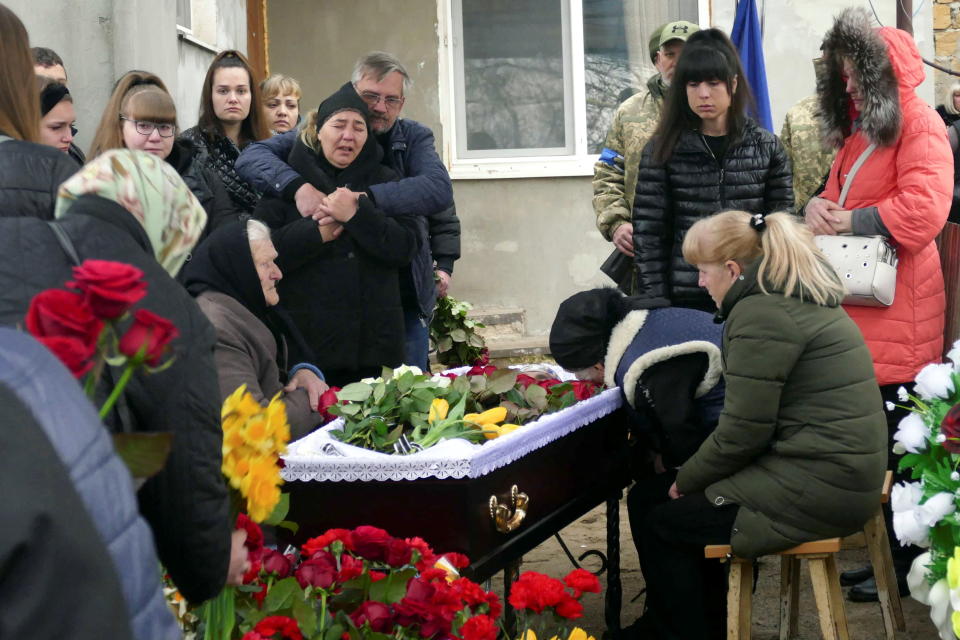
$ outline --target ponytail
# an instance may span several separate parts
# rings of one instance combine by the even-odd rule
[[[745,211],[726,211],[701,220],[693,225],[683,240],[683,259],[692,264],[721,264],[729,260],[736,262],[742,267],[759,259],[758,280],[761,290],[768,295],[768,286],[789,296],[824,306],[834,306],[841,302],[845,294],[844,288],[835,271],[814,243],[812,232],[792,215],[785,213],[774,213],[758,219]]]

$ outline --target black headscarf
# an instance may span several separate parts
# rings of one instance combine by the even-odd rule
[[[611,334],[615,326],[624,319],[629,312],[638,309],[648,309],[669,306],[669,301],[660,298],[644,300],[626,297],[616,288],[599,288],[577,293],[561,303],[551,329],[549,340],[551,353],[559,365],[570,371],[581,370],[603,362]]]
[[[45,86],[41,92],[40,97],[41,116],[45,116],[70,93],[66,86],[56,82],[51,82]]]
[[[284,338],[298,345],[300,353],[312,354],[304,339],[283,308],[267,305],[252,254],[246,229],[248,217],[238,221],[227,222],[216,228],[193,252],[191,260],[184,265],[182,275],[185,288],[195,297],[206,291],[215,291],[228,295],[236,300],[267,326],[275,338],[280,358]]]
[[[316,152],[311,149],[298,137],[288,159],[289,165],[319,190],[328,194],[333,192],[337,187],[345,186],[354,191],[366,191],[370,185],[382,160],[383,152],[370,126],[368,108],[351,83],[347,82],[319,105],[317,119],[317,132],[330,117],[343,110],[352,110],[362,115],[367,124],[367,138],[359,154],[349,166],[341,169],[334,166],[326,158],[321,150]]]

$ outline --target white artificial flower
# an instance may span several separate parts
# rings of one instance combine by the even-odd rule
[[[893,521],[894,531],[897,538],[902,546],[915,545],[926,549],[930,544],[929,535],[931,529],[920,520],[921,513],[915,510],[893,513]]]
[[[947,354],[947,359],[953,362],[954,370],[960,372],[960,339],[953,344],[951,350]]]
[[[939,579],[930,589],[929,598],[930,612],[930,617],[937,629],[940,640],[956,640],[952,628],[950,598],[950,591],[946,579]]]
[[[912,598],[925,605],[929,605],[929,595],[931,587],[928,578],[930,571],[927,565],[931,562],[931,553],[928,551],[922,553],[914,559],[906,579],[910,590],[910,594]]]
[[[920,522],[928,527],[932,527],[939,523],[942,519],[956,511],[955,499],[953,494],[948,492],[939,492],[928,499],[924,504],[920,505],[918,509]]]
[[[411,372],[415,375],[422,375],[422,370],[416,366],[402,365],[393,370],[394,377],[397,377],[407,372]]]
[[[891,508],[894,512],[902,512],[915,510],[918,506],[923,494],[922,488],[919,482],[913,482],[909,483],[901,482],[892,487],[890,502]]]
[[[909,398],[908,393],[904,386],[900,386],[897,391],[897,397],[900,402],[907,402]]]
[[[886,402],[885,403],[885,407],[886,411],[890,412],[894,410],[895,406],[893,402],[888,401]]]
[[[913,391],[924,400],[931,400],[935,398],[947,398],[954,389],[952,377],[953,366],[945,364],[928,364],[916,375],[916,383]]]
[[[920,415],[916,413],[911,412],[900,421],[897,432],[894,434],[893,439],[902,445],[905,450],[911,453],[918,453],[927,449],[927,439],[929,435],[929,428]]]
[[[955,482],[960,482],[960,472],[954,471],[953,471],[950,476],[951,480]]]
[[[451,379],[445,376],[437,374],[431,377],[431,381],[439,388],[447,388],[452,383]]]

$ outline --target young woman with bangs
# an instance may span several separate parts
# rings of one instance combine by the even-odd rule
[[[89,153],[91,159],[110,149],[125,148],[144,151],[162,158],[175,169],[202,205],[208,217],[203,237],[225,221],[237,218],[237,212],[229,195],[216,173],[196,159],[196,148],[190,140],[175,137],[178,131],[176,107],[163,81],[152,73],[134,70],[126,73],[118,81],[104,111]]]
[[[708,28],[692,35],[686,42],[667,93],[659,125],[642,154],[633,213],[635,259],[637,263],[637,295],[645,299],[667,298],[675,305],[710,311],[715,306],[697,285],[697,270],[684,261],[681,250],[684,234],[697,220],[725,209],[741,209],[755,214],[793,209],[792,179],[788,156],[779,140],[747,116],[747,107],[753,99],[734,46],[722,31]]]

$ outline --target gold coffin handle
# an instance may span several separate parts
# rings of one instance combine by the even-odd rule
[[[496,495],[490,496],[489,501],[490,515],[498,532],[503,533],[509,533],[517,529],[525,518],[529,503],[529,498],[526,494],[519,491],[517,484],[511,487],[509,504],[500,504]]]

